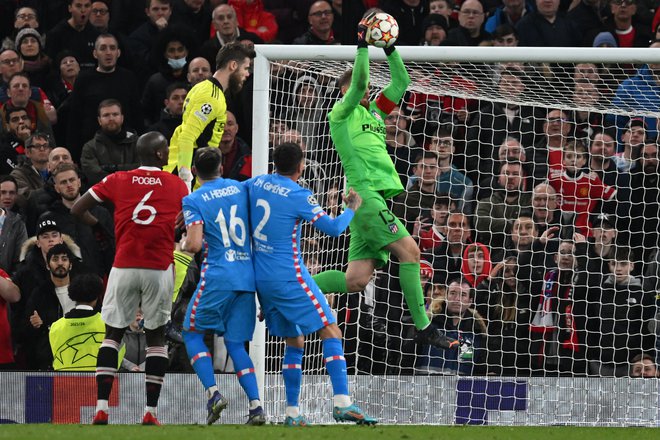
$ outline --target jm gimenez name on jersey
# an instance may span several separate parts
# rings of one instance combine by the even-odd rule
[[[291,189],[282,186],[278,184],[273,184],[269,182],[266,182],[262,179],[257,179],[254,185],[260,187],[265,190],[284,197],[288,197],[289,192],[290,193]]]
[[[209,190],[201,193],[201,197],[203,201],[208,202],[214,199],[216,199],[231,196],[240,193],[240,189],[235,186],[228,186],[228,187]]]

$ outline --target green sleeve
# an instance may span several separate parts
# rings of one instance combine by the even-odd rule
[[[411,82],[410,78],[399,52],[395,50],[394,52],[387,57],[391,78],[390,83],[384,88],[383,93],[393,104],[398,104],[406,91]]]
[[[173,302],[175,302],[178,297],[180,289],[185,279],[189,266],[192,261],[193,257],[186,254],[180,251],[175,250],[174,253],[175,280],[174,287]]]
[[[346,93],[341,101],[335,105],[332,111],[333,115],[333,119],[338,120],[344,119],[359,105],[367,89],[369,82],[369,61],[367,48],[358,48],[356,56],[350,85]]]

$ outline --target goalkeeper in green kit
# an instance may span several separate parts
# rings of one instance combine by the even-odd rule
[[[427,344],[442,348],[457,348],[458,341],[448,338],[431,323],[425,312],[425,303],[420,278],[420,250],[399,219],[389,210],[386,201],[404,191],[402,184],[386,148],[384,119],[400,101],[410,83],[410,79],[400,56],[393,46],[384,49],[386,54],[392,80],[374,102],[369,102],[369,62],[366,35],[369,23],[376,12],[369,10],[358,26],[358,48],[353,69],[343,74],[337,82],[343,97],[333,107],[328,116],[331,135],[346,175],[347,189],[353,188],[364,199],[350,224],[349,264],[346,273],[334,270],[320,273],[313,278],[324,293],[342,293],[363,291],[375,270],[388,262],[390,252],[394,254],[400,262],[400,282],[405,299],[417,330],[415,341],[420,344]]]

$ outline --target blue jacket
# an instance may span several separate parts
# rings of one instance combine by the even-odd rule
[[[656,112],[660,111],[660,84],[657,83],[648,65],[645,65],[639,70],[637,75],[626,80],[620,85],[615,95],[612,105],[616,108],[633,113],[636,111],[643,112]],[[655,137],[657,133],[656,124],[656,118],[648,117],[644,117],[646,123],[648,128],[647,136]],[[617,127],[622,128],[627,124],[628,117],[617,115],[616,120]]]

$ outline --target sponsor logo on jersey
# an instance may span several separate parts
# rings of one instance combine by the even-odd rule
[[[398,228],[397,224],[393,223],[391,224],[388,225],[388,226],[391,232],[391,233],[396,234],[398,232]]]
[[[159,177],[147,176],[138,176],[134,175],[133,177],[132,175],[132,184],[144,185],[148,185],[152,186],[157,185],[162,186],[162,183],[160,178]]]
[[[361,128],[363,132],[368,131],[379,134],[384,135],[386,131],[384,125],[370,124],[363,124],[362,123]]]
[[[208,118],[200,112],[199,111],[195,111],[194,114],[196,116],[203,122],[207,122],[208,120]]]
[[[246,252],[237,251],[233,249],[228,249],[225,253],[225,258],[227,262],[246,261],[251,259],[250,254]]]

